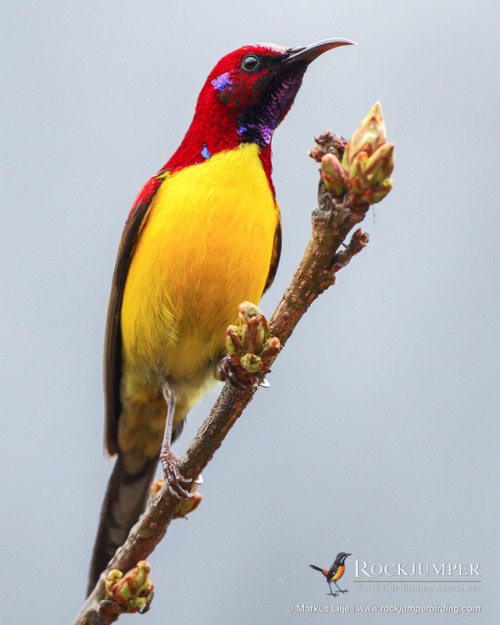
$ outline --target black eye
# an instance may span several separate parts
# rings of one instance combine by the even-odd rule
[[[242,60],[241,65],[242,69],[247,72],[252,72],[256,70],[260,65],[260,58],[256,55],[251,53],[246,55]]]

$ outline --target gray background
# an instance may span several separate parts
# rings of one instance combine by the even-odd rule
[[[350,37],[360,45],[328,52],[311,66],[295,105],[274,139],[274,180],[284,216],[284,251],[277,280],[261,305],[269,315],[277,304],[310,235],[310,213],[315,205],[317,165],[306,156],[314,135],[329,128],[348,137],[376,99],[382,102],[390,139],[397,144],[395,190],[365,219],[371,245],[338,276],[338,283],[311,308],[273,370],[270,390],[261,390],[204,474],[203,504],[188,521],[176,521],[151,559],[157,592],[150,614],[132,618],[143,623],[257,623],[328,622],[333,616],[287,614],[286,604],[329,605],[481,605],[482,615],[453,617],[454,622],[493,623],[498,613],[498,301],[498,133],[498,2],[417,0],[273,2],[151,2],[4,2],[2,8],[2,225],[1,229],[2,473],[2,623],[70,623],[82,603],[99,508],[112,463],[103,458],[101,364],[106,305],[117,247],[125,218],[142,184],[165,163],[188,127],[199,90],[216,60],[234,48],[260,40],[295,46],[334,36]],[[359,593],[354,588],[354,559],[376,562],[479,562],[482,582],[480,593]],[[328,566],[339,550],[352,552],[342,584],[351,592],[335,600],[326,596],[327,584],[308,564]],[[341,623],[451,622],[452,616],[336,616]],[[188,417],[188,427],[175,447],[180,454],[214,401],[208,396]]]

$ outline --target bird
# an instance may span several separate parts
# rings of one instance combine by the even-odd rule
[[[314,569],[321,572],[325,577],[330,589],[330,593],[326,593],[335,597],[342,593],[348,592],[345,588],[345,590],[340,589],[336,581],[343,576],[345,568],[345,559],[352,554],[344,552],[340,552],[331,566],[329,570],[325,570],[315,565],[310,564],[309,566]],[[339,592],[333,592],[331,584],[333,582],[336,586]]]
[[[104,356],[105,446],[108,455],[117,457],[104,498],[90,570],[88,592],[92,590],[100,575],[143,511],[159,460],[171,489],[181,496],[187,495],[172,444],[180,434],[187,413],[217,380],[227,378],[224,373],[225,331],[237,319],[238,305],[246,300],[257,304],[275,277],[281,250],[281,217],[272,180],[271,139],[292,105],[308,65],[325,51],[354,42],[336,37],[306,46],[288,48],[272,44],[246,45],[224,56],[211,71],[199,95],[194,116],[182,142],[164,166],[145,184],[135,201],[124,226],[113,277],[107,315]]]

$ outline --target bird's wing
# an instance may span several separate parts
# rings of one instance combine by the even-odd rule
[[[118,420],[121,412],[120,386],[122,366],[121,310],[125,284],[131,262],[140,234],[148,216],[152,200],[164,180],[162,170],[147,182],[135,201],[124,228],[117,256],[108,308],[105,338],[104,363],[104,382],[106,422],[105,429],[105,446],[107,451],[111,456],[118,452],[117,439]]]
[[[276,274],[280,258],[282,243],[281,220],[279,205],[276,202],[277,217],[277,221],[274,239],[273,249],[271,259],[270,267],[264,290],[266,292],[273,282]]]
[[[330,568],[328,572],[327,579],[331,581],[337,572],[339,567],[338,566],[335,562]]]

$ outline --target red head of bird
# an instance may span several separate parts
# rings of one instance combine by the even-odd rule
[[[171,170],[202,162],[213,154],[225,150],[233,149],[242,143],[257,143],[263,152],[269,147],[275,129],[287,114],[301,85],[303,77],[309,63],[327,50],[354,43],[345,39],[329,39],[306,47],[286,48],[272,44],[258,44],[245,46],[223,57],[209,75],[199,95],[193,120],[181,145],[165,166]]]

